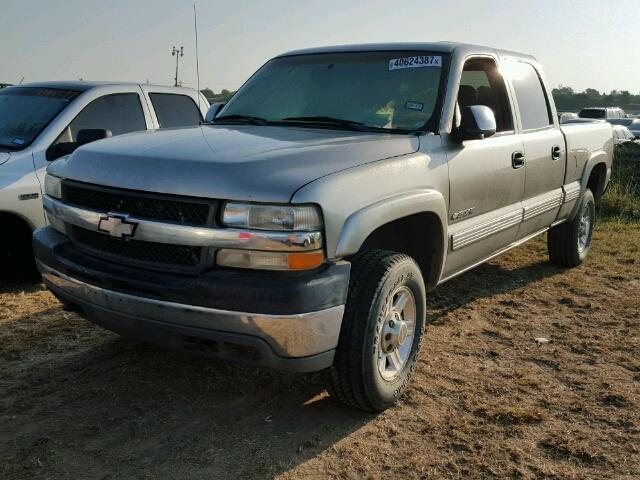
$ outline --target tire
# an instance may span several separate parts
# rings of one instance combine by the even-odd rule
[[[420,269],[414,260],[407,255],[381,250],[372,250],[359,255],[353,259],[350,283],[340,336],[333,366],[325,371],[325,381],[330,394],[347,405],[367,411],[380,412],[393,405],[404,391],[412,375],[420,350],[425,322],[426,302],[426,290]],[[404,308],[400,310],[400,305],[404,300]],[[390,307],[394,301],[396,309]]]
[[[595,211],[595,202],[593,194],[590,189],[586,189],[581,198],[578,210],[573,220],[551,228],[548,233],[548,250],[550,261],[556,265],[566,267],[575,267],[581,264],[587,257],[590,249],[593,229],[596,220]]]

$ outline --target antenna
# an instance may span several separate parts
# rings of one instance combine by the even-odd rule
[[[200,86],[199,67],[198,43],[197,17],[197,12],[195,3],[193,4],[194,14],[194,26],[195,36],[196,64],[197,86],[198,109],[200,110],[201,96]]]

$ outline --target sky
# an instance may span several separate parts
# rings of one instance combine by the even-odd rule
[[[350,0],[195,0],[198,12],[200,86],[216,90],[237,88],[269,58],[286,51],[315,46],[355,43],[447,40],[474,43],[532,54],[544,65],[546,75],[552,86],[569,86],[577,90],[595,88],[601,91],[628,90],[635,94],[640,93],[640,56],[638,52],[640,0],[403,0],[399,1],[379,0],[356,1]],[[24,76],[24,82],[67,79],[110,80],[172,84],[175,73],[175,58],[170,55],[173,46],[185,46],[185,55],[180,60],[180,78],[185,86],[196,87],[196,65],[193,10],[194,1],[142,0],[117,1],[101,0],[0,0],[0,39],[2,43],[0,82],[18,83]]]

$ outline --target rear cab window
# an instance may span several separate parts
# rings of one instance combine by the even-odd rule
[[[190,97],[186,95],[159,93],[150,93],[149,96],[156,114],[158,122],[160,128],[170,128],[200,125],[202,117],[199,109],[194,100]]]
[[[526,131],[542,129],[553,125],[553,118],[551,110],[550,103],[540,77],[537,71],[533,65],[522,61],[509,61],[508,69],[515,94],[522,124],[522,130]]]
[[[584,109],[580,111],[579,116],[580,118],[597,119],[605,119],[606,117],[606,111],[603,109]]]

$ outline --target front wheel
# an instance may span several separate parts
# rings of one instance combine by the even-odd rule
[[[586,189],[581,198],[580,205],[577,213],[572,221],[564,223],[550,229],[548,235],[548,251],[551,262],[557,265],[567,267],[575,267],[581,264],[586,258],[589,252],[591,244],[593,230],[595,223],[595,201],[591,190]]]
[[[412,375],[420,349],[425,322],[426,298],[424,282],[419,268],[413,259],[403,254],[380,250],[373,250],[362,254],[353,260],[349,290],[340,337],[333,366],[325,372],[328,391],[345,404],[368,411],[379,412],[393,405],[405,389]]]

